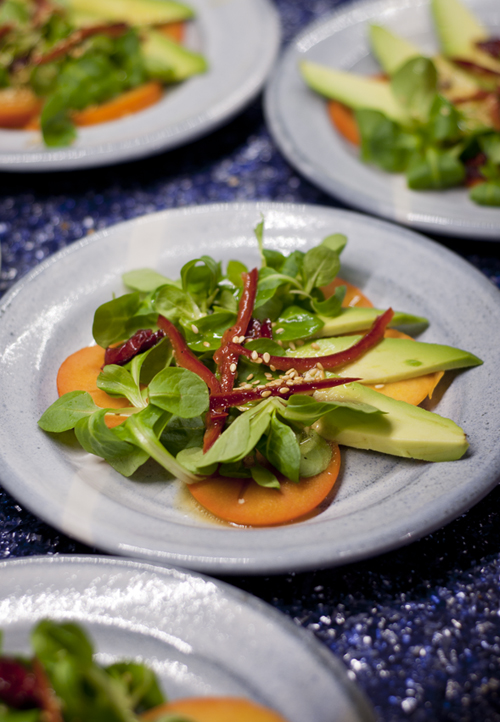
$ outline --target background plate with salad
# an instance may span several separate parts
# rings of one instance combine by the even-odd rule
[[[318,722],[331,722],[333,708],[338,722],[371,722],[374,718],[368,703],[347,677],[346,671],[330,652],[278,612],[253,597],[220,582],[178,570],[118,559],[98,557],[66,557],[62,556],[8,561],[0,564],[1,603],[0,608],[0,628],[3,632],[2,652],[29,654],[29,634],[40,619],[78,623],[90,637],[97,652],[97,663],[106,665],[125,660],[142,662],[155,672],[162,688],[169,698],[204,696],[239,696],[272,708],[292,722],[311,718]]]
[[[497,290],[485,282],[482,275],[449,251],[412,232],[353,213],[317,207],[256,203],[210,206],[164,212],[114,227],[76,244],[46,261],[10,291],[1,308],[0,342],[5,350],[0,380],[5,393],[5,408],[0,421],[0,480],[19,501],[58,528],[87,543],[113,552],[178,563],[187,567],[220,573],[260,573],[317,568],[371,556],[428,533],[464,511],[494,487],[500,453],[492,430],[498,427],[499,350],[494,347],[491,330],[500,323],[500,302]],[[266,246],[284,252],[308,249],[333,232],[344,233],[350,241],[342,255],[341,276],[360,287],[380,308],[393,307],[427,317],[431,325],[419,339],[466,348],[484,360],[483,366],[458,375],[432,409],[451,419],[467,430],[470,449],[463,459],[449,463],[429,464],[347,448],[334,502],[317,516],[286,526],[260,529],[233,528],[209,521],[188,504],[180,483],[168,482],[154,465],[134,480],[122,477],[105,464],[81,450],[71,436],[65,441],[39,431],[36,421],[56,397],[55,377],[62,360],[91,341],[90,329],[95,308],[123,290],[120,277],[123,272],[147,266],[175,278],[184,263],[205,253],[223,261],[236,258],[251,267],[259,257],[253,229],[263,214],[266,222]]]
[[[358,148],[342,138],[333,126],[328,116],[326,101],[307,87],[300,75],[298,63],[304,59],[337,69],[369,76],[380,72],[380,67],[370,51],[368,33],[369,24],[377,24],[410,41],[430,55],[437,51],[438,41],[432,18],[429,1],[371,0],[352,4],[338,10],[304,30],[289,47],[278,64],[266,90],[266,117],[274,138],[289,161],[310,180],[324,190],[351,205],[369,212],[428,232],[488,240],[500,240],[500,211],[496,208],[478,206],[470,200],[466,188],[435,191],[413,191],[408,189],[404,175],[390,173],[360,161]],[[466,4],[494,36],[500,34],[500,18],[495,0],[467,0]]]
[[[202,54],[206,59],[209,70],[169,89],[158,102],[143,110],[117,120],[79,128],[77,140],[67,148],[44,147],[40,132],[35,130],[12,130],[0,129],[0,170],[21,171],[67,170],[105,165],[138,158],[177,147],[208,133],[236,114],[258,93],[273,63],[279,44],[280,32],[277,14],[268,0],[230,0],[220,3],[210,0],[194,0],[188,4],[194,13],[195,19],[187,22],[184,43],[186,48]]]

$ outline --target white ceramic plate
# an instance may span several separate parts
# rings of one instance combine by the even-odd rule
[[[439,527],[468,508],[494,486],[500,466],[500,449],[496,432],[500,425],[500,348],[492,330],[500,328],[500,294],[483,275],[448,250],[412,232],[372,218],[321,207],[251,203],[199,207],[162,212],[116,226],[81,241],[44,262],[14,287],[0,308],[0,348],[4,349],[0,373],[0,481],[24,506],[69,535],[111,552],[166,562],[214,573],[263,573],[318,568],[362,558],[402,545]],[[465,459],[450,463],[423,463],[367,452],[345,450],[336,497],[328,509],[306,521],[276,528],[235,528],[216,524],[194,511],[180,482],[166,482],[160,469],[152,465],[137,474],[136,481],[121,476],[99,458],[86,454],[78,445],[41,431],[35,422],[57,397],[55,383],[58,367],[70,353],[90,343],[93,314],[98,305],[123,292],[120,273],[147,265],[175,278],[184,262],[207,253],[218,259],[236,258],[251,266],[260,263],[252,228],[265,216],[268,246],[286,251],[311,247],[331,232],[344,232],[350,240],[343,256],[342,273],[366,292],[378,306],[413,312],[432,320],[422,339],[462,347],[484,359],[486,364],[458,375],[437,406],[438,412],[453,419],[467,431],[471,447]]]
[[[310,634],[297,627],[283,615],[254,597],[219,582],[177,570],[103,557],[36,557],[0,563],[0,628],[4,633],[5,652],[29,653],[29,632],[39,620],[48,617],[57,621],[72,621],[82,624],[94,642],[98,661],[104,665],[123,660],[141,661],[154,670],[168,698],[217,695],[245,697],[276,710],[291,722],[373,722],[374,716],[363,696],[349,680],[341,663]]]
[[[68,148],[44,148],[39,132],[0,130],[0,169],[14,171],[35,171],[64,170],[105,165],[139,158],[179,146],[208,133],[229,119],[245,106],[259,91],[273,63],[279,46],[280,30],[278,15],[269,0],[188,0],[196,12],[196,20],[189,24],[189,32],[186,41],[188,46],[204,54],[210,64],[207,73],[192,78],[167,93],[160,102],[143,111],[115,121],[79,129],[77,141]]]
[[[367,25],[373,22],[384,26],[410,40],[430,54],[437,49],[437,39],[431,23],[429,0],[369,0],[345,5],[327,18],[311,26],[299,35],[283,55],[268,84],[265,100],[266,116],[272,134],[287,159],[308,179],[328,193],[357,208],[428,232],[500,241],[500,209],[478,206],[469,199],[466,190],[458,189],[443,191],[413,191],[408,189],[403,175],[388,173],[359,161],[357,148],[341,138],[328,119],[325,100],[306,87],[298,72],[298,60],[304,58],[336,68],[368,75],[379,72],[380,68],[370,52],[367,36]],[[497,0],[465,0],[471,8],[496,35],[500,34],[500,7]]]

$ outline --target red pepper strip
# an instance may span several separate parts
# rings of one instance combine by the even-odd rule
[[[359,357],[375,345],[383,338],[386,327],[392,320],[394,313],[391,307],[380,316],[376,318],[369,331],[355,344],[346,350],[332,354],[322,356],[304,357],[268,356],[268,360],[264,361],[264,355],[257,354],[257,359],[278,370],[289,370],[293,368],[299,372],[304,372],[316,367],[319,362],[324,369],[332,369],[347,364]],[[253,352],[236,344],[230,344],[232,353],[240,355],[244,355],[252,360],[256,360]]]
[[[239,406],[251,401],[261,400],[273,396],[277,396],[284,399],[288,399],[291,394],[304,393],[325,388],[330,388],[361,380],[358,378],[329,378],[314,381],[296,383],[290,386],[283,384],[282,386],[268,387],[259,390],[255,389],[250,390],[240,389],[236,389],[228,393],[220,393],[212,394],[210,398],[210,408],[212,412],[218,412],[222,409],[232,406]]]
[[[9,24],[2,24],[4,25],[0,25],[0,39],[4,37],[6,35],[12,30],[13,30],[13,25]]]
[[[453,100],[453,104],[455,105],[469,102],[474,101],[485,100],[488,96],[492,95],[492,91],[481,89],[468,96],[462,96]]]
[[[467,71],[480,75],[487,76],[499,76],[500,72],[496,70],[489,68],[468,60],[459,57],[455,57],[450,59],[460,67]]]
[[[245,335],[252,318],[256,294],[258,278],[258,270],[254,269],[248,273],[243,273],[242,277],[244,285],[239,304],[238,315],[235,324],[224,332],[220,347],[214,355],[214,360],[219,367],[220,383],[220,390],[226,392],[232,391],[234,384],[238,356],[229,352],[229,344],[234,336]],[[225,422],[225,418],[219,414],[215,415],[210,411],[207,415],[207,427],[204,437],[203,450],[205,454],[222,432]],[[212,394],[217,392],[211,389]]]
[[[245,336],[250,323],[251,323],[257,289],[258,275],[258,269],[254,268],[248,273],[243,273],[242,278],[244,285],[239,304],[237,320],[233,326],[225,331],[222,338],[220,348],[214,353],[214,361],[220,367],[228,354],[228,346],[234,337]],[[221,370],[221,378],[223,379],[222,368]]]
[[[168,337],[172,345],[175,358],[178,365],[197,374],[207,385],[211,393],[216,393],[222,391],[220,383],[216,377],[193,353],[189,348],[185,340],[181,334],[169,320],[161,315],[158,316],[158,325],[165,333]]]
[[[103,367],[109,364],[124,365],[134,358],[137,355],[148,350],[157,344],[165,335],[164,331],[160,330],[154,332],[150,329],[141,329],[125,342],[119,346],[115,347],[109,347],[106,349]]]
[[[33,59],[34,65],[40,65],[51,62],[65,55],[72,49],[80,44],[89,37],[99,34],[106,34],[112,37],[117,37],[125,33],[128,28],[127,23],[115,23],[113,24],[102,24],[77,30],[68,37],[59,43],[46,54]]]
[[[232,390],[237,373],[236,366],[238,360],[238,356],[230,352],[230,346],[234,337],[245,336],[252,320],[252,316],[255,302],[258,278],[258,269],[254,268],[248,273],[243,273],[242,277],[244,285],[239,304],[238,315],[236,322],[231,328],[226,330],[223,335],[220,347],[214,355],[214,359],[218,366],[222,389],[227,392]]]
[[[500,58],[500,38],[491,38],[484,41],[476,41],[475,44],[480,50],[482,50],[494,58]]]
[[[158,319],[158,325],[167,335],[172,345],[175,358],[178,365],[191,371],[199,375],[209,388],[211,394],[221,392],[222,388],[220,382],[216,377],[191,351],[187,345],[185,339],[170,321],[164,317],[160,315]],[[204,437],[203,448],[204,454],[210,448],[220,435],[225,421],[225,417],[219,414],[214,418],[209,410],[206,416],[206,429]]]

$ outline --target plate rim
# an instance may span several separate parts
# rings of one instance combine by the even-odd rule
[[[232,87],[230,95],[217,98],[214,104],[172,126],[166,125],[152,133],[146,131],[138,139],[127,138],[115,141],[111,130],[108,138],[89,148],[73,146],[49,149],[41,147],[31,150],[0,153],[0,172],[46,172],[88,169],[134,161],[188,144],[212,132],[232,119],[258,95],[271,71],[279,51],[282,33],[279,14],[270,0],[253,0],[247,3],[248,8],[265,16],[263,27],[267,41],[256,55],[256,62],[251,75],[247,75],[237,87]],[[201,14],[210,12],[210,8],[197,10]]]
[[[149,548],[114,539],[112,531],[107,528],[100,530],[99,538],[88,538],[79,531],[71,530],[57,523],[57,515],[34,508],[27,497],[16,493],[16,477],[8,478],[9,472],[8,455],[0,451],[0,468],[4,488],[39,517],[70,535],[88,544],[92,544],[113,553],[188,567],[206,572],[226,574],[254,574],[286,572],[292,570],[300,571],[335,566],[367,558],[404,545],[441,527],[468,509],[490,491],[497,483],[490,468],[486,469],[487,483],[481,482],[481,488],[465,498],[454,498],[446,513],[442,513],[409,532],[398,531],[398,536],[391,535],[368,550],[366,539],[348,552],[325,553],[323,549],[321,558],[313,554],[292,563],[281,551],[272,558],[259,556],[228,555],[224,558],[213,556],[213,550],[209,549],[208,553],[194,552],[192,548],[185,549],[183,554],[177,550],[171,551],[159,549],[153,545]],[[326,207],[303,204],[299,205],[267,202],[248,202],[244,203],[209,204],[162,211],[134,219],[103,230],[86,237],[48,258],[16,283],[0,302],[0,317],[7,313],[17,296],[34,278],[48,269],[60,259],[77,252],[80,248],[96,243],[112,233],[119,239],[122,225],[133,227],[150,222],[162,222],[163,218],[170,215],[185,216],[219,213],[239,213],[246,209],[255,214],[274,211],[291,214],[296,217],[299,213],[326,214],[334,222],[336,217],[341,217],[356,224],[361,223],[363,227],[374,225],[383,230],[390,230],[393,236],[404,237],[414,244],[417,240],[420,248],[425,248],[457,266],[481,284],[481,292],[491,299],[491,303],[500,308],[500,292],[481,272],[459,256],[441,245],[411,230],[354,212]]]
[[[435,212],[432,217],[416,208],[405,209],[399,212],[397,203],[390,200],[375,198],[366,192],[359,199],[360,188],[356,194],[352,194],[344,185],[340,177],[333,176],[326,172],[313,161],[296,141],[289,129],[278,99],[278,92],[283,73],[298,54],[298,49],[301,44],[310,44],[311,39],[317,34],[326,31],[329,25],[336,23],[349,26],[355,22],[357,14],[390,8],[396,10],[402,6],[397,0],[353,0],[314,20],[295,36],[278,59],[266,83],[264,94],[264,114],[267,126],[274,141],[289,163],[301,173],[306,179],[332,197],[360,211],[364,211],[391,222],[402,224],[417,231],[453,237],[470,238],[487,241],[500,241],[500,209],[498,209],[498,220],[479,224],[475,221],[460,220]],[[418,0],[417,6],[429,5],[430,0]],[[387,173],[388,181],[401,175]],[[321,40],[333,37],[336,32],[329,32]],[[416,193],[405,187],[403,192]],[[413,7],[413,3],[406,3],[405,7]],[[363,162],[355,158],[358,163]]]
[[[0,577],[10,568],[34,567],[41,568],[48,567],[52,569],[59,566],[70,569],[83,565],[96,568],[96,576],[101,575],[103,568],[110,572],[117,569],[143,572],[155,578],[191,580],[197,579],[216,587],[218,593],[230,602],[250,609],[257,614],[262,621],[270,622],[299,644],[317,665],[327,669],[329,674],[336,678],[354,712],[358,715],[358,722],[375,722],[375,714],[368,697],[359,685],[349,678],[347,670],[339,658],[309,630],[297,624],[283,612],[251,593],[234,586],[223,580],[216,579],[205,574],[172,565],[167,566],[125,557],[104,556],[95,554],[84,555],[78,554],[57,554],[52,556],[48,555],[37,555],[0,560]],[[65,579],[64,586],[75,585]]]

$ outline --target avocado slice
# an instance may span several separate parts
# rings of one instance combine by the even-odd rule
[[[314,337],[339,336],[349,333],[368,329],[372,325],[376,318],[384,313],[384,310],[372,308],[356,307],[341,308],[340,313],[334,317],[318,316],[324,324]],[[389,325],[392,328],[396,327],[402,330],[411,330],[415,333],[424,330],[427,326],[429,322],[425,318],[402,312],[396,311]]]
[[[194,16],[192,9],[174,0],[66,0],[69,9],[77,15],[86,16],[92,16],[97,19],[111,21],[121,21],[136,26],[163,24],[189,19]]]
[[[337,70],[303,59],[299,64],[299,69],[305,82],[314,90],[327,98],[336,100],[354,109],[367,109],[376,110],[383,113],[392,120],[404,125],[408,123],[410,119],[406,111],[397,101],[392,93],[388,82],[343,71]]]
[[[449,346],[415,341],[411,339],[393,338],[385,338],[358,359],[335,371],[335,375],[343,377],[356,377],[366,384],[387,383],[413,378],[434,372],[480,365],[482,361],[471,353]],[[313,349],[310,343],[288,352],[287,356],[298,357],[319,356],[340,352],[352,346],[363,337],[357,335],[322,339],[315,342],[319,349]]]
[[[345,401],[362,404],[369,404],[379,409],[383,414],[364,414],[348,408],[339,408],[327,414],[314,424],[315,430],[325,439],[356,448],[377,451],[398,456],[436,462],[457,460],[463,456],[469,446],[462,429],[451,420],[402,401],[397,401],[381,394],[358,383],[352,383],[330,389],[315,392],[314,397],[319,401]]]
[[[381,26],[375,25],[370,25],[369,30],[369,37],[370,43],[373,53],[377,59],[385,73],[391,76],[411,58],[422,56],[422,53],[419,48],[402,37],[398,36]]]
[[[385,73],[391,76],[408,61],[413,58],[423,55],[422,51],[416,46],[405,39],[380,26],[372,25],[369,30],[369,37],[372,50]],[[438,74],[438,91],[451,102],[457,99],[474,95],[481,87],[477,80],[459,68],[441,55],[436,55],[431,57]]]
[[[500,72],[500,62],[476,47],[475,42],[489,39],[489,33],[476,16],[463,4],[458,0],[431,0],[431,8],[437,33],[439,37],[443,53],[450,58],[460,58],[469,60],[495,72]]]
[[[178,44],[158,31],[146,30],[144,34],[144,39],[141,46],[145,61],[145,65],[149,76],[167,82],[179,82],[195,74],[204,73],[207,69],[207,62],[201,54],[195,53]]]

